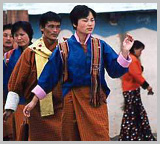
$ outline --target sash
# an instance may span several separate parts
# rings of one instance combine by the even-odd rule
[[[39,39],[30,46],[28,47],[31,48],[35,53],[35,57],[37,72],[37,79],[38,79],[45,65],[48,61],[49,56],[53,53],[48,49],[46,47],[42,38]],[[45,116],[53,115],[54,114],[53,101],[52,96],[52,92],[51,92],[47,94],[46,98],[45,98],[41,100],[40,101],[40,112],[42,117]]]
[[[100,72],[101,56],[101,51],[100,40],[96,38],[92,38],[91,41],[92,54],[90,55],[92,55],[91,64],[91,93],[90,104],[94,107],[96,107],[100,106],[100,85],[101,87],[100,82]]]

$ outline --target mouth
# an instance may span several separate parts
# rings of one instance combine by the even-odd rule
[[[57,37],[59,35],[55,34],[51,34],[51,36]]]
[[[92,28],[87,28],[88,31],[92,31],[94,29]]]
[[[18,46],[19,45],[22,45],[23,43],[24,42],[19,42],[17,41]]]
[[[11,44],[11,42],[6,42],[6,44]]]

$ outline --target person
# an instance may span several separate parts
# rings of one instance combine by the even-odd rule
[[[8,85],[8,83],[9,79],[12,72],[19,58],[26,47],[31,44],[32,39],[33,35],[33,30],[29,22],[25,21],[19,21],[15,23],[14,23],[12,27],[11,34],[13,35],[15,43],[16,42],[18,46],[18,47],[9,51],[4,54],[4,63],[6,64],[7,68],[5,72],[4,72],[6,76],[6,80],[5,80]],[[7,89],[6,87],[5,89]]]
[[[5,24],[7,25],[3,25],[3,55],[4,57],[4,53],[12,49],[13,49],[13,36],[12,38],[11,32],[12,24]],[[3,124],[3,140],[5,141],[14,139],[13,138],[13,133],[12,128],[13,130],[12,126],[13,127],[12,123],[12,119],[10,117],[10,119],[7,123]],[[3,60],[3,87],[6,87],[7,83],[6,84],[5,77],[6,75],[4,74],[6,70],[6,66]],[[4,108],[5,101],[3,101],[3,106]],[[7,92],[3,91],[3,95],[5,95],[5,93]]]
[[[7,25],[3,25],[3,56],[4,54],[5,53],[11,50],[12,49],[17,47],[16,43],[14,41],[12,34],[11,35],[12,24],[5,24]]]
[[[104,67],[110,76],[114,78],[122,76],[128,70],[128,66],[131,60],[128,56],[128,52],[133,42],[133,38],[128,36],[124,41],[122,51],[119,57],[110,46],[102,40],[98,40],[92,37],[91,34],[95,26],[96,12],[90,8],[84,5],[78,5],[73,8],[70,14],[71,22],[75,30],[75,34],[73,35],[63,43],[60,43],[56,50],[52,54],[49,60],[45,66],[38,81],[38,84],[32,91],[35,95],[30,103],[26,105],[23,111],[25,116],[28,117],[30,116],[30,112],[35,106],[39,100],[44,98],[48,92],[50,92],[52,88],[56,86],[57,82],[61,79],[63,79],[62,92],[63,90],[63,101],[62,124],[62,141],[106,141],[110,140],[109,135],[108,112],[106,102],[106,98],[109,93],[109,89],[104,78]],[[69,47],[66,49],[60,49],[65,46]],[[95,64],[95,67],[91,67],[91,63]],[[100,72],[97,78],[97,72]],[[91,59],[94,55],[96,57]],[[93,49],[93,44],[95,46]],[[95,41],[92,43],[91,41]],[[65,52],[65,50],[69,53]],[[66,56],[67,58],[65,62]]]
[[[32,43],[33,31],[32,27],[30,23],[26,21],[18,21],[14,23],[11,30],[11,33],[13,37],[15,42],[17,43],[18,47],[13,49],[9,51],[4,54],[4,63],[6,68],[4,70],[3,68],[4,76],[4,81],[6,84],[3,88],[4,96],[3,98],[6,104],[6,100],[8,92],[8,86],[9,80],[14,69],[16,64],[24,50]],[[14,138],[14,140],[17,140],[19,136],[20,132],[20,128],[21,124],[23,121],[23,111],[25,99],[22,97],[19,103],[19,105],[16,113],[15,113],[8,119],[12,119],[15,123],[13,123],[13,126],[16,128],[13,128],[13,130],[16,135]],[[9,122],[8,121],[4,123],[4,124]],[[17,72],[16,76],[18,74]]]
[[[37,85],[37,80],[44,66],[52,52],[55,48],[58,43],[58,39],[57,38],[60,32],[61,19],[59,15],[53,12],[49,11],[41,15],[39,22],[40,26],[40,29],[42,33],[42,38],[38,39],[24,51],[15,67],[14,71],[12,73],[9,83],[9,91],[5,107],[6,113],[3,115],[5,120],[7,113],[11,112],[10,109],[15,111],[18,104],[19,98],[23,96],[26,100],[26,104],[32,99],[33,95],[30,91]],[[62,107],[62,103],[61,99],[62,95],[62,92],[60,84],[54,89],[53,89],[51,94],[45,99],[39,103],[32,113],[30,118],[28,119],[29,129],[29,141],[61,141],[61,123]]]
[[[135,40],[133,45],[131,49],[130,50],[130,56],[132,59],[132,61],[129,67],[129,71],[123,76],[122,77],[122,85],[124,100],[124,112],[122,120],[120,133],[119,137],[119,141],[151,141],[156,140],[151,132],[151,130],[147,114],[142,103],[140,92],[140,87],[147,90],[149,94],[153,94],[152,88],[142,75],[143,68],[141,64],[140,59],[141,54],[145,47],[145,45],[141,42],[137,40]]]

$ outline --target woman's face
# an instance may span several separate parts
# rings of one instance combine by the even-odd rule
[[[143,50],[143,47],[139,49],[135,49],[134,52],[134,54],[138,57],[140,57]]]
[[[18,46],[19,46],[25,49],[25,48],[29,46],[30,40],[28,35],[21,27],[19,30],[15,32],[14,37],[15,42],[17,42]]]
[[[6,49],[7,48],[13,47],[13,38],[11,34],[11,29],[7,29],[3,31],[3,45]]]
[[[75,24],[74,27],[76,27],[77,34],[78,33],[87,34],[91,34],[93,32],[95,25],[95,20],[91,12],[90,11],[88,17],[79,19],[78,22],[77,27]]]

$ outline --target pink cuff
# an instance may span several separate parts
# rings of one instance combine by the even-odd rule
[[[132,61],[131,57],[128,55],[128,59],[125,59],[122,54],[121,52],[119,56],[117,59],[117,61],[122,67],[127,68],[128,68],[130,64]]]
[[[45,98],[46,94],[46,93],[38,84],[31,92],[35,94],[38,98],[38,99],[42,100],[41,99]]]

